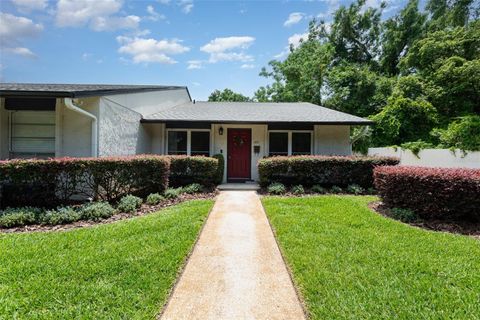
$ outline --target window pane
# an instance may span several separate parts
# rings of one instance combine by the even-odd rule
[[[288,133],[284,132],[270,132],[269,137],[269,154],[270,156],[281,155],[288,155]]]
[[[168,154],[171,155],[186,155],[187,153],[187,132],[185,131],[168,131]]]
[[[192,131],[191,134],[191,155],[193,156],[198,155],[209,156],[210,152],[210,132]]]
[[[292,135],[292,154],[295,155],[310,155],[311,153],[311,133],[301,133],[297,132],[297,133],[293,132]]]

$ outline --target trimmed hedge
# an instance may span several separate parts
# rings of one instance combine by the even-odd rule
[[[153,192],[162,192],[167,188],[170,163],[168,157],[150,156],[139,156],[103,158],[61,158],[45,160],[22,160],[0,161],[0,181],[2,185],[1,205],[5,207],[10,206],[14,207],[23,206],[53,207],[71,203],[72,196],[77,195],[104,201],[112,202],[127,194],[133,194],[141,196],[145,196]]]
[[[216,185],[217,180],[218,160],[210,157],[198,156],[168,156],[171,164],[170,168],[169,185],[173,187],[179,187],[188,185],[193,183],[197,183],[204,186],[209,187]]]
[[[390,208],[400,208],[413,210],[418,216],[427,219],[455,219],[480,220],[480,169],[457,169],[414,167],[401,166],[395,167],[377,167],[374,172],[375,186],[383,202]]]
[[[278,182],[287,185],[301,185],[309,187],[313,185],[330,186],[339,186],[346,187],[349,185],[356,184],[364,188],[369,188],[373,186],[373,169],[378,166],[395,165],[399,163],[399,159],[388,157],[357,157],[327,156],[279,156],[263,159],[258,162],[258,166],[261,186],[265,187],[273,183]]]

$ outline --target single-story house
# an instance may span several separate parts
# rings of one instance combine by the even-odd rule
[[[45,84],[0,83],[0,158],[89,157],[118,156],[142,154],[199,155],[210,156],[221,152],[226,158],[224,181],[243,181],[258,179],[257,161],[264,157],[276,155],[351,155],[350,125],[371,125],[372,121],[309,103],[206,102],[192,100],[187,87],[176,86],[119,85]]]

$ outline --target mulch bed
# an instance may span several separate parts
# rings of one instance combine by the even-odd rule
[[[458,234],[470,236],[480,240],[480,222],[457,221],[449,220],[425,220],[419,219],[419,220],[406,224],[424,229],[429,230],[452,233],[453,234]],[[390,213],[390,209],[380,201],[370,203],[369,207],[376,212],[386,217],[393,219]]]
[[[183,194],[175,199],[167,199],[158,205],[152,206],[146,204],[142,204],[141,208],[135,212],[131,213],[118,213],[108,218],[97,221],[88,221],[82,220],[70,224],[56,225],[32,225],[10,228],[0,228],[0,233],[18,233],[35,232],[58,231],[62,231],[87,227],[115,222],[128,219],[133,217],[144,216],[168,207],[190,200],[209,199],[214,199],[217,195],[217,191],[209,193]]]

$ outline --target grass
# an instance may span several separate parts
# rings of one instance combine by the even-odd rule
[[[366,205],[376,197],[366,196],[318,196],[316,197],[292,198],[266,197],[263,201],[267,214],[276,233],[279,244],[292,271],[294,280],[303,297],[312,319],[480,319],[480,241],[464,236],[421,230],[381,216],[371,211]]]
[[[198,234],[213,203],[212,201],[200,200],[184,203],[147,216],[129,219],[120,222],[64,232],[56,232],[21,234],[0,234],[0,319],[154,319],[165,302],[178,273]]]

